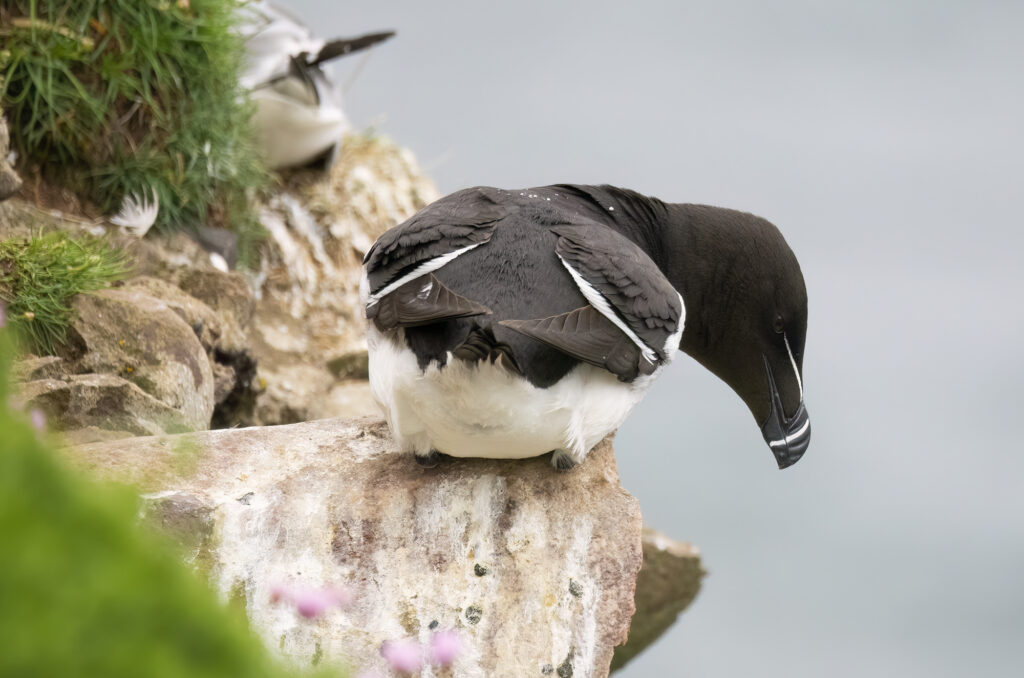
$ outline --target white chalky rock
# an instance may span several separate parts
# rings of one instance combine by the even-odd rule
[[[203,432],[181,436],[142,438],[86,445],[69,451],[70,457],[106,476],[133,481],[149,494],[153,513],[176,534],[192,533],[189,558],[207,567],[224,596],[243,598],[249,617],[270,646],[301,663],[346,662],[357,668],[387,671],[379,650],[382,641],[407,637],[428,643],[433,629],[457,629],[465,643],[450,675],[460,677],[607,676],[614,646],[625,642],[634,608],[634,588],[642,559],[639,503],[621,488],[610,442],[602,442],[575,471],[559,474],[545,458],[509,461],[451,459],[430,470],[419,468],[409,455],[396,454],[384,423],[371,419],[321,421],[285,426]],[[338,586],[350,588],[355,602],[309,621],[292,608],[270,602],[273,586]],[[426,678],[442,674],[429,666],[420,674]]]

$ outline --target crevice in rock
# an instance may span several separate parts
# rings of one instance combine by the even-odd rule
[[[257,377],[257,361],[248,349],[234,351],[230,350],[214,349],[212,358],[217,365],[230,369],[233,374],[233,385],[230,391],[215,404],[211,424],[211,429],[221,429],[241,425],[252,425],[258,392]]]

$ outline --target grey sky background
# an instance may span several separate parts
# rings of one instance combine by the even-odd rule
[[[697,364],[682,355],[621,430],[615,443],[624,486],[640,500],[648,524],[700,546],[710,575],[699,598],[671,632],[620,676],[1008,676],[1024,668],[1024,459],[1020,433],[1024,343],[1021,198],[1024,185],[1024,3],[995,0],[815,2],[810,0],[750,1],[504,3],[277,0],[292,7],[326,37],[394,27],[399,37],[375,50],[347,93],[347,108],[357,128],[372,125],[414,151],[445,193],[478,183],[513,188],[567,181],[620,184],[675,202],[704,202],[756,212],[778,224],[801,261],[811,301],[804,381],[814,430],[810,450],[797,466],[780,473],[740,398]],[[339,78],[351,77],[359,57],[337,67]]]

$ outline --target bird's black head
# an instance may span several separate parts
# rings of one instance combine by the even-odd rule
[[[679,347],[727,383],[746,403],[781,469],[799,461],[810,441],[810,424],[803,396],[803,361],[807,324],[807,293],[798,261],[776,227],[764,219],[737,211],[697,205],[677,205],[676,210],[679,237],[671,239],[672,268],[683,267],[671,277],[681,291],[686,307],[685,329]]]

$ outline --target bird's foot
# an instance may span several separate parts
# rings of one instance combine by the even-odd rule
[[[551,462],[553,467],[560,472],[567,472],[577,466],[577,462],[570,453],[564,450],[555,450],[553,452]]]
[[[434,468],[441,462],[441,454],[436,450],[431,450],[428,454],[424,455],[414,454],[414,458],[417,464],[423,468]]]

